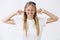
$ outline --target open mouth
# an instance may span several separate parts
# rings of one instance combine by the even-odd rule
[[[34,14],[29,14],[31,16]]]

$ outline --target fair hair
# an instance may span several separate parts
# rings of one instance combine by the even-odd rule
[[[27,23],[27,18],[26,11],[26,7],[27,7],[32,4],[32,5],[35,9],[35,13],[33,17],[35,24],[37,35],[38,37],[40,32],[38,19],[36,13],[36,4],[34,2],[30,1],[31,2],[26,3],[24,10],[24,29],[26,33],[26,37],[27,35],[28,28]]]

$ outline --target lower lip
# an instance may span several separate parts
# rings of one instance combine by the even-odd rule
[[[33,14],[28,14],[31,16]]]

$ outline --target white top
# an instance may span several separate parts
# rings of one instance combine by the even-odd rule
[[[39,38],[36,33],[36,29],[34,24],[34,20],[33,19],[31,20],[27,19],[28,27],[28,31],[27,36],[26,38],[25,31],[23,31],[23,18],[19,15],[18,15],[14,17],[14,20],[17,27],[17,40],[40,40],[43,27],[46,25],[46,18],[38,18],[40,30],[40,33]]]

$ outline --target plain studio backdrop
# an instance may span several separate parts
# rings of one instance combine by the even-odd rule
[[[0,40],[17,40],[16,37],[17,39],[16,34],[17,30],[15,29],[18,28],[14,25],[8,24],[3,23],[2,20],[4,18],[10,14],[13,13],[18,10],[24,10],[24,8],[25,4],[29,1],[34,1],[36,3],[37,7],[37,9],[42,8],[43,8],[51,12],[57,16],[60,17],[60,0],[0,0]],[[41,40],[60,40],[60,24],[59,26],[60,22],[60,18],[58,21],[51,23],[47,24],[46,27],[44,27],[41,38]],[[47,16],[46,15],[46,17],[47,17]]]

